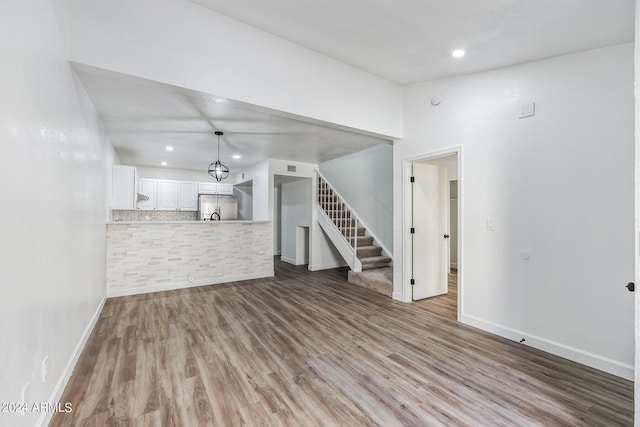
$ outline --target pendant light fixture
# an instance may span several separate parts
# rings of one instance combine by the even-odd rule
[[[224,133],[220,131],[216,131],[215,134],[218,138],[217,154],[217,160],[209,165],[208,171],[209,175],[219,182],[225,180],[229,175],[229,170],[227,166],[223,164],[220,160],[220,137]]]

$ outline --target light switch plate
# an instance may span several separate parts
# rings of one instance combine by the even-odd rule
[[[486,229],[489,231],[495,231],[496,221],[497,220],[493,217],[488,217],[486,221]]]

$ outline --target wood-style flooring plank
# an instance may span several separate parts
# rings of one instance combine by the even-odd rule
[[[457,323],[457,282],[455,274],[450,275],[449,294],[405,305],[346,282],[346,269],[311,272],[276,260],[276,277],[109,299],[69,381],[61,401],[73,403],[73,413],[53,415],[51,426],[241,426],[592,426],[624,426],[633,424],[633,383]]]

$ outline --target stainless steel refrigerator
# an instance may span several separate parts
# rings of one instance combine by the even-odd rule
[[[236,196],[220,195],[216,195],[200,194],[198,200],[198,220],[237,220],[238,216],[238,204]],[[213,215],[215,211],[218,215]]]

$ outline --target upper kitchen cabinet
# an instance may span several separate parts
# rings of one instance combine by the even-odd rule
[[[204,182],[198,182],[198,194],[212,194],[229,195],[233,195],[233,184],[222,183]]]
[[[217,183],[207,182],[199,182],[198,185],[198,193],[203,194],[216,194],[218,190],[218,185]]]
[[[152,210],[156,209],[157,188],[157,180],[153,179],[149,179],[139,178],[139,192],[140,194],[148,197],[148,199],[139,201],[136,208],[143,210]]]
[[[162,180],[157,180],[157,204],[156,206],[158,210],[178,210],[178,181]]]
[[[138,183],[138,177],[136,168],[131,166],[114,165],[112,171],[112,194],[111,209],[118,210],[132,210],[136,208],[136,204]]]
[[[157,180],[157,185],[156,210],[173,210],[194,211],[198,211],[198,183],[189,181]]]
[[[198,211],[198,182],[180,181],[178,183],[178,209],[185,211]]]

